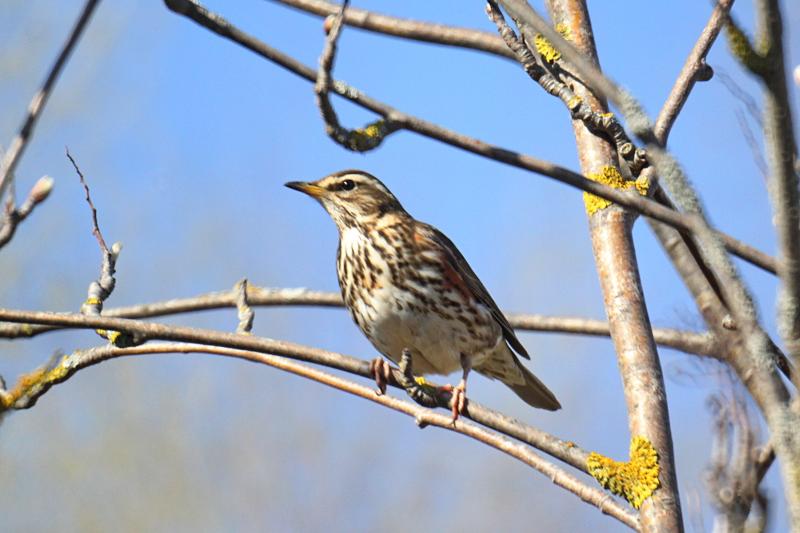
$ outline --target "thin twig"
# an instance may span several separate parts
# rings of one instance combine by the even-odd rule
[[[13,401],[12,408],[29,408],[52,384],[62,382],[79,370],[114,358],[130,356],[177,353],[204,353],[232,357],[270,366],[317,382],[348,393],[410,416],[419,427],[435,426],[467,436],[509,455],[549,477],[556,484],[635,530],[639,528],[637,515],[598,488],[589,486],[572,475],[532,452],[528,447],[514,442],[500,434],[463,421],[453,422],[451,417],[387,395],[378,395],[370,388],[317,369],[273,355],[237,349],[196,344],[155,343],[137,347],[119,348],[110,345],[81,351],[65,356],[54,366],[43,371],[54,374],[53,379],[40,386],[35,385],[22,390],[4,391],[5,401]],[[27,383],[24,379],[21,383],[24,388]]]
[[[513,59],[514,55],[496,35],[484,31],[413,20],[385,15],[371,11],[349,7],[344,17],[344,24],[365,30],[406,39],[475,50]],[[336,14],[340,10],[338,5],[321,0],[272,0],[272,1],[309,13],[324,17]]]
[[[9,242],[13,237],[20,223],[26,219],[31,214],[35,207],[45,200],[49,195],[52,189],[54,181],[50,176],[42,176],[34,185],[22,205],[18,207],[14,204],[13,193],[7,196],[6,205],[0,226],[0,248]]]
[[[348,150],[359,152],[365,152],[378,147],[387,136],[400,128],[389,119],[381,119],[359,129],[350,130],[341,126],[337,115],[330,101],[329,94],[331,87],[331,73],[334,65],[337,48],[338,39],[342,29],[344,14],[349,5],[349,0],[344,0],[336,15],[332,15],[332,21],[319,62],[316,82],[314,86],[318,106],[324,122],[326,131],[329,137]]]
[[[708,67],[705,61],[706,57],[727,19],[727,15],[733,4],[734,0],[721,0],[715,5],[710,18],[691,51],[671,91],[656,120],[654,128],[655,137],[662,145],[666,145],[666,140],[673,125],[698,79],[698,75]]]
[[[77,174],[78,175],[85,194],[85,200],[91,210],[92,222],[92,232],[100,247],[101,251],[105,254],[109,254],[110,251],[99,228],[97,215],[97,211],[91,199],[90,190],[86,181],[85,177],[67,148],[65,148],[65,153]],[[110,290],[113,290],[113,283],[112,286]]]
[[[549,162],[502,148],[452,131],[435,124],[401,112],[388,105],[368,97],[358,90],[340,81],[333,81],[332,91],[362,107],[377,113],[397,124],[402,128],[484,157],[536,173],[612,201],[684,231],[695,232],[699,223],[691,217],[665,207],[643,196],[616,189],[588,179],[577,173]],[[170,9],[191,19],[202,26],[241,45],[251,51],[312,82],[316,82],[316,71],[233,26],[221,16],[211,12],[191,0],[164,0]],[[726,234],[718,233],[727,248],[733,253],[756,266],[770,272],[775,272],[775,259]]]
[[[705,480],[712,503],[717,512],[715,519],[715,531],[742,531],[756,501],[766,501],[759,486],[763,477],[762,468],[755,447],[757,424],[750,414],[744,397],[734,384],[729,394],[721,393],[712,397],[709,402],[714,418],[714,427],[711,458]]]
[[[92,223],[92,233],[97,241],[101,252],[101,263],[100,274],[97,280],[93,280],[89,285],[87,292],[87,297],[81,307],[81,314],[99,317],[102,312],[105,300],[109,297],[115,288],[116,280],[114,276],[116,263],[121,249],[121,243],[115,242],[109,249],[99,227],[96,209],[90,195],[90,190],[82,172],[67,148],[65,150],[66,155],[78,175],[85,194],[85,199],[91,211]],[[129,335],[121,334],[116,331],[97,329],[96,333],[103,338],[119,346],[127,346],[135,344],[134,339]]]
[[[0,164],[0,199],[2,199],[6,190],[13,178],[13,174],[30,139],[38,119],[48,100],[54,86],[66,62],[78,41],[100,0],[87,0],[85,5],[67,40],[63,46],[55,62],[51,68],[44,82],[32,99],[29,105],[27,114],[22,124]]]
[[[237,333],[250,334],[252,329],[254,318],[254,313],[248,299],[248,282],[246,278],[244,278],[236,285],[235,289],[237,293],[236,299],[237,315],[239,322],[236,329]]]

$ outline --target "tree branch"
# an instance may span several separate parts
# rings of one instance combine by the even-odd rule
[[[20,223],[26,219],[32,212],[36,206],[45,200],[49,195],[52,189],[54,181],[50,176],[42,176],[34,185],[30,191],[26,199],[21,206],[16,207],[13,192],[7,196],[4,214],[0,223],[0,248],[9,242],[13,237]]]
[[[788,409],[789,393],[775,370],[775,365],[780,359],[774,344],[758,322],[752,299],[729,256],[725,252],[719,234],[712,229],[704,215],[699,199],[677,161],[657,143],[651,123],[641,105],[629,94],[607,78],[569,43],[559,35],[524,0],[497,0],[524,23],[521,30],[527,39],[532,27],[549,39],[592,88],[611,99],[620,110],[634,134],[640,139],[646,142],[651,161],[684,212],[693,215],[701,252],[707,265],[712,268],[732,317],[728,328],[739,338],[734,344],[741,343],[742,348],[732,351],[737,357],[730,362],[762,410],[775,440],[775,449],[781,463],[784,480],[791,493],[788,499],[796,524],[800,522],[800,435],[796,429],[800,424],[797,414]],[[719,326],[709,324],[716,332]]]
[[[483,31],[425,22],[389,16],[374,12],[355,8],[348,8],[344,18],[344,24],[369,31],[406,39],[475,50],[514,59],[514,55],[496,35]],[[273,2],[282,4],[304,12],[324,17],[337,14],[339,5],[320,0],[272,0]]]
[[[242,295],[238,283],[233,289],[198,296],[130,306],[104,309],[103,316],[129,318],[148,318],[235,307],[240,308]],[[533,314],[505,313],[512,327],[524,331],[530,331],[573,334],[604,337],[610,336],[608,323],[604,321],[577,317],[562,317]],[[246,300],[248,306],[300,306],[343,307],[340,293],[315,291],[304,289],[276,289],[253,286],[247,283]],[[653,332],[657,343],[690,354],[720,358],[715,339],[713,335],[669,328],[654,328]],[[29,338],[45,332],[61,329],[54,326],[40,326],[29,324],[12,324],[0,322],[0,338]]]
[[[794,166],[798,156],[786,77],[783,37],[783,22],[778,0],[757,0],[756,9],[759,48],[768,68],[758,73],[766,87],[764,105],[764,131],[772,176],[767,183],[774,210],[779,249],[778,273],[781,281],[778,318],[781,333],[796,364],[800,364],[800,194],[798,179]],[[800,488],[798,488],[798,498],[795,519],[800,528]]]
[[[65,64],[89,21],[100,0],[87,0],[81,13],[67,40],[63,46],[55,62],[51,68],[44,82],[34,96],[29,105],[27,114],[21,126],[7,151],[0,162],[0,200],[2,199],[13,177],[14,172],[29,141],[39,117]]]
[[[91,212],[92,226],[92,233],[97,241],[101,254],[101,264],[99,277],[90,283],[87,292],[87,297],[81,307],[81,313],[85,315],[100,316],[105,301],[111,294],[115,288],[116,280],[114,276],[115,272],[116,262],[121,251],[121,244],[116,242],[109,248],[98,225],[97,211],[91,198],[90,190],[83,174],[67,148],[65,150],[66,155],[77,174],[85,194],[85,200]],[[118,346],[123,346],[136,344],[134,339],[119,332],[101,329],[97,329],[96,333],[103,338]]]
[[[634,214],[618,206],[611,205],[599,207],[587,199],[586,204],[594,255],[626,399],[631,438],[642,437],[657,450],[658,488],[641,501],[640,520],[643,531],[666,531],[679,532],[683,530],[668,408],[662,373],[642,289],[632,236]],[[554,22],[565,27],[572,41],[582,54],[583,59],[596,68],[599,63],[588,11],[584,0],[547,0],[546,5]],[[581,121],[572,121],[582,172],[590,176],[620,176],[616,149],[610,142],[587,129]],[[605,102],[597,98],[589,87],[576,82],[573,91],[597,113],[606,112]],[[534,42],[526,36],[527,43]]]
[[[195,343],[274,354],[325,366],[373,380],[368,361],[320,349],[267,338],[195,328],[168,325],[121,318],[0,309],[0,321],[57,326],[75,329],[104,329],[124,332],[144,341],[160,340]],[[471,399],[463,415],[475,422],[532,446],[582,471],[587,472],[586,461],[590,453],[573,443],[562,440],[545,432],[485,407]],[[394,369],[389,384],[399,388],[399,371]]]
[[[237,358],[273,367],[351,394],[412,417],[419,427],[436,426],[474,439],[516,459],[549,477],[555,484],[573,493],[583,500],[632,528],[638,530],[638,519],[635,513],[624,507],[598,488],[592,487],[534,453],[524,445],[515,443],[500,434],[463,421],[453,423],[451,417],[387,395],[376,395],[372,389],[331,374],[278,356],[243,350],[197,344],[156,343],[136,347],[120,348],[110,345],[75,352],[62,358],[55,366],[32,373],[39,380],[37,384],[23,378],[17,386],[9,391],[3,391],[2,398],[14,408],[29,408],[53,384],[63,382],[79,370],[117,357],[174,353],[204,353]]]
[[[687,232],[697,231],[699,222],[690,215],[684,215],[637,194],[631,194],[588,179],[579,174],[549,162],[498,147],[458,133],[421,119],[401,112],[364,94],[358,90],[340,81],[333,81],[332,87],[333,92],[364,108],[379,114],[399,127],[481,156],[548,177],[619,204],[650,217]],[[218,15],[209,11],[191,0],[165,0],[167,7],[177,13],[186,16],[202,26],[277,64],[295,74],[312,82],[316,82],[316,71],[240,30]],[[727,235],[720,233],[720,237],[731,252],[758,267],[771,272],[775,271],[774,259],[750,246]]]
[[[331,87],[331,73],[334,65],[338,42],[338,38],[342,29],[342,22],[346,11],[349,5],[349,0],[344,0],[336,15],[332,15],[332,20],[319,61],[319,67],[314,88],[318,106],[325,124],[325,130],[329,137],[346,149],[357,152],[365,152],[378,147],[387,136],[398,130],[399,126],[389,119],[380,119],[362,128],[350,130],[341,126],[337,115],[330,101],[329,94]],[[326,19],[326,29],[328,28]]]
[[[734,0],[720,0],[715,6],[709,20],[691,51],[671,91],[656,120],[654,128],[655,137],[661,145],[665,145],[671,129],[695,84],[704,71],[709,68],[705,61],[707,55],[725,23]]]

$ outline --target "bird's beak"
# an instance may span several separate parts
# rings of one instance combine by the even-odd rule
[[[317,185],[313,183],[296,181],[292,181],[285,184],[286,187],[302,192],[316,199],[320,199],[327,190]]]

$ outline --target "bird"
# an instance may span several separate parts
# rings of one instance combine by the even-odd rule
[[[405,210],[392,192],[376,177],[365,171],[349,169],[333,173],[313,182],[291,181],[284,185],[318,200],[336,224],[339,236],[336,267],[342,298],[354,321],[379,353],[396,364],[407,354],[415,375],[446,375],[461,370],[462,376],[458,386],[444,386],[452,393],[451,408],[454,423],[467,404],[466,392],[467,378],[472,370],[503,383],[525,402],[533,407],[554,411],[562,408],[554,394],[520,362],[531,357],[487,290],[453,242],[435,227],[415,219]],[[378,393],[384,393],[391,368],[384,358],[373,359],[370,367],[378,387]]]

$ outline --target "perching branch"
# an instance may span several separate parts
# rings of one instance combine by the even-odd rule
[[[196,328],[175,326],[129,319],[86,315],[23,311],[0,309],[0,321],[57,326],[76,329],[103,329],[123,332],[136,338],[141,342],[157,340],[196,343],[205,345],[247,350],[278,355],[324,366],[367,378],[374,378],[368,361],[341,354],[288,342],[253,336]],[[545,432],[485,407],[471,399],[466,413],[462,414],[475,422],[532,446],[582,471],[587,472],[586,461],[590,453],[573,443],[559,439]],[[389,385],[397,387],[399,383],[399,371],[393,370]]]
[[[64,381],[79,370],[114,358],[130,356],[176,353],[204,353],[237,358],[274,367],[348,393],[413,417],[419,427],[435,426],[467,436],[509,455],[549,477],[555,484],[571,492],[580,498],[635,530],[639,529],[638,517],[600,489],[590,486],[531,451],[528,447],[514,442],[495,431],[488,430],[471,423],[460,421],[453,423],[450,417],[405,401],[386,395],[378,395],[370,388],[317,369],[274,355],[238,349],[198,344],[155,343],[136,347],[120,348],[110,345],[79,351],[63,356],[53,367],[41,369],[24,378],[9,391],[0,391],[0,398],[4,405],[14,408],[30,408],[51,385]]]
[[[435,124],[401,112],[364,94],[356,89],[339,81],[334,81],[332,85],[333,92],[360,106],[379,114],[405,129],[487,158],[548,177],[621,205],[687,232],[696,232],[699,222],[691,216],[686,216],[639,195],[634,195],[588,179],[583,176],[558,165],[523,154],[504,149],[452,131]],[[219,15],[211,12],[191,0],[164,0],[168,8],[191,19],[210,30],[277,64],[295,74],[312,82],[316,82],[316,71],[240,30]],[[770,272],[776,271],[774,259],[750,246],[725,234],[719,233],[720,237],[731,252],[751,263]]]
[[[36,124],[58,78],[64,66],[90,19],[100,0],[87,0],[81,13],[67,40],[63,46],[55,62],[51,68],[44,82],[34,96],[29,105],[27,114],[20,128],[0,162],[0,199],[1,201],[13,177],[14,172],[31,137]]]

